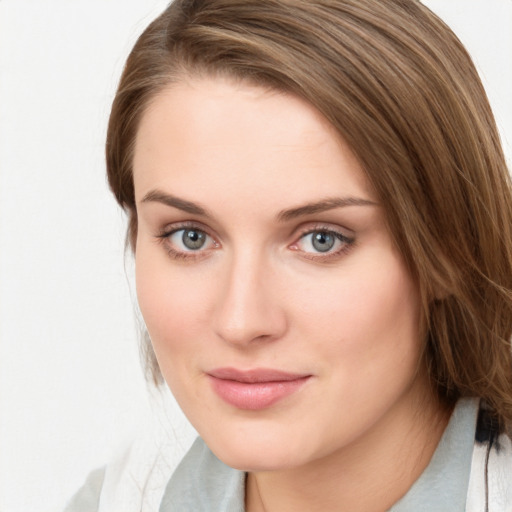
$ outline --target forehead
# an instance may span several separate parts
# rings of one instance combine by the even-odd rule
[[[366,178],[355,156],[333,128],[314,107],[297,97],[284,93],[222,79],[197,79],[174,84],[163,90],[153,99],[142,117],[136,139],[134,155],[134,179],[137,198],[152,188],[157,187],[182,193],[188,190],[202,195],[215,187],[217,193],[229,198],[234,194],[241,196],[269,195],[286,186],[287,193],[296,201],[309,200],[311,195],[332,196],[334,187],[344,194],[372,195]]]

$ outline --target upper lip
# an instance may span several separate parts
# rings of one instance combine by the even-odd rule
[[[218,368],[206,373],[212,377],[224,380],[230,380],[245,383],[281,382],[291,381],[305,378],[311,376],[308,374],[291,373],[280,370],[263,368],[258,368],[246,370],[242,370],[230,367]]]

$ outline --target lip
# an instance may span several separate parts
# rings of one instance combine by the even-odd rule
[[[213,389],[216,394],[227,403],[237,408],[247,410],[260,410],[270,407],[281,400],[296,392],[312,377],[308,374],[298,374],[285,372],[278,370],[262,368],[247,370],[241,370],[233,368],[218,368],[207,373]]]

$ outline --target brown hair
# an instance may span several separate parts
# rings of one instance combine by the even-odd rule
[[[107,164],[109,183],[119,203],[129,213],[129,240],[135,250],[137,219],[132,176],[133,146],[140,118],[151,99],[167,85],[189,76],[227,76],[298,95],[317,108],[330,122],[357,155],[384,208],[392,234],[421,290],[425,323],[425,356],[433,385],[442,399],[452,401],[462,396],[484,397],[503,427],[512,423],[512,189],[493,116],[477,73],[467,52],[449,28],[417,0],[176,0],[142,34],[129,57],[112,107],[107,140]]]

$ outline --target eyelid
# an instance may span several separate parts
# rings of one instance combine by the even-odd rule
[[[169,223],[164,226],[157,232],[156,237],[164,237],[168,235],[181,229],[196,229],[204,232],[213,237],[210,232],[209,228],[198,221],[180,221],[176,222]]]
[[[354,239],[355,235],[353,231],[348,228],[338,225],[324,222],[318,223],[313,222],[305,224],[296,229],[293,237],[297,240],[303,236],[314,232],[321,231],[337,233],[350,240]]]

